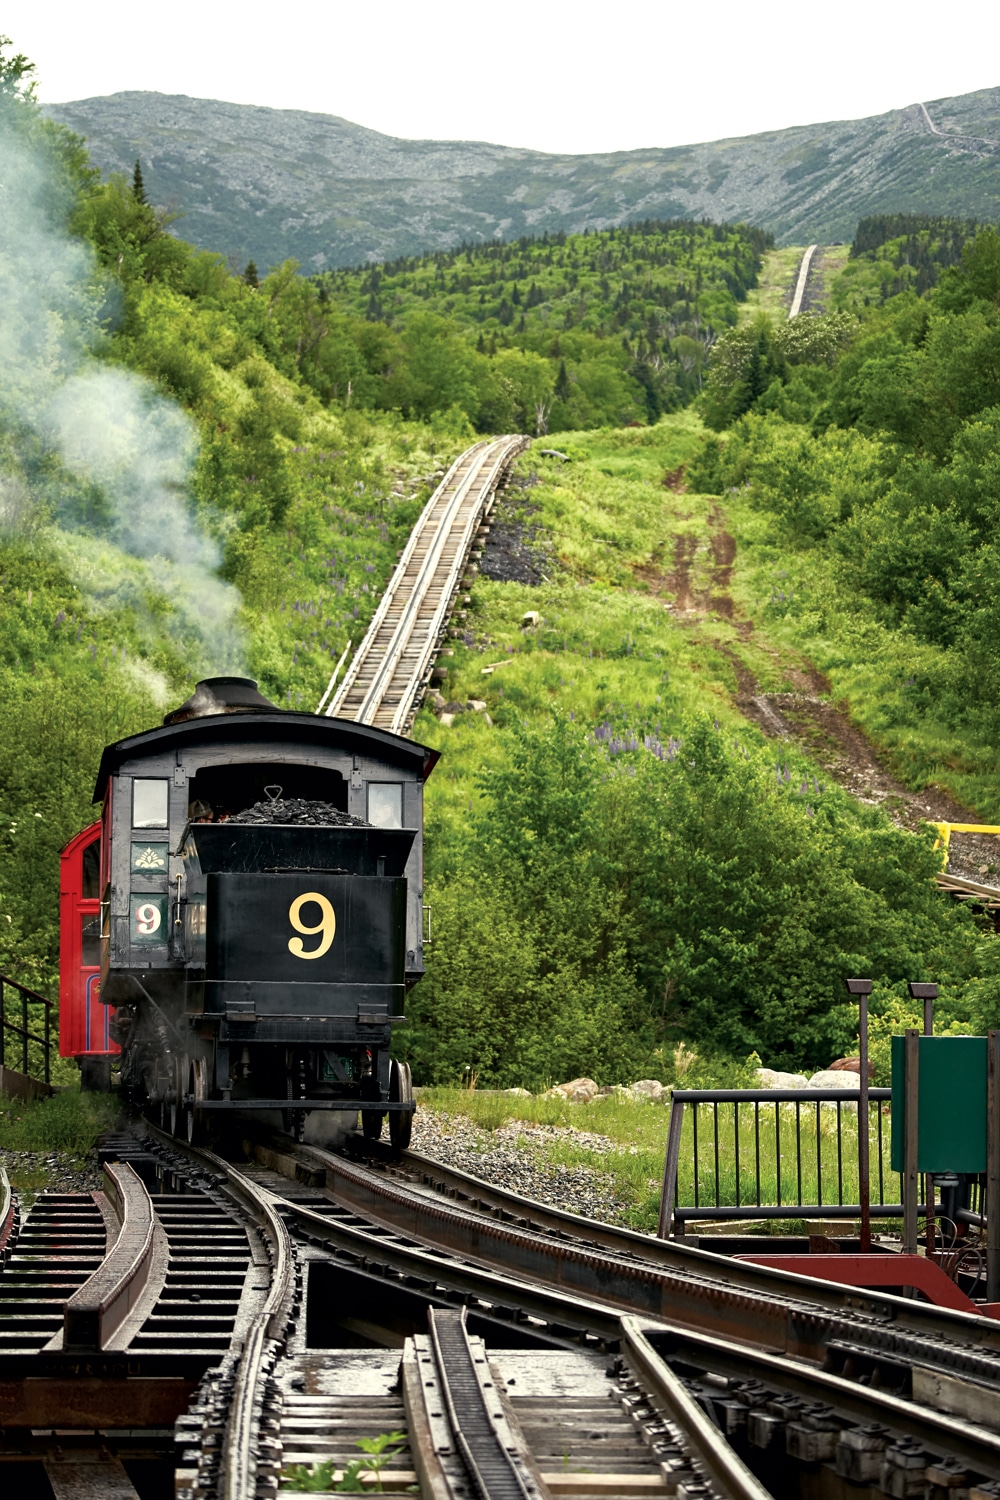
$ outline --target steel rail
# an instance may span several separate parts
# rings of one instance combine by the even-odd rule
[[[363,701],[355,716],[360,723],[370,722],[376,710],[380,706],[403,653],[409,642],[428,588],[437,570],[445,544],[449,540],[455,520],[469,492],[479,475],[485,454],[477,454],[466,475],[457,486],[434,531],[394,630],[392,641],[377,665],[370,685]],[[427,626],[429,639],[433,637],[433,619]],[[454,578],[454,559],[448,581]],[[392,729],[395,733],[395,716]]]
[[[297,1147],[286,1154],[325,1172],[327,1187],[342,1201],[402,1231],[562,1289],[570,1288],[628,1310],[687,1322],[704,1329],[787,1349],[802,1357],[823,1360],[828,1343],[843,1339],[869,1346],[876,1357],[901,1359],[1000,1387],[1000,1324],[996,1320],[750,1263],[605,1225],[496,1189],[475,1178],[409,1153],[402,1163],[418,1161],[424,1181],[445,1180],[449,1197],[433,1198],[397,1179],[362,1167],[320,1147]],[[453,1204],[460,1192],[477,1203],[466,1211]]]
[[[621,1319],[623,1338],[623,1356],[657,1406],[682,1430],[686,1446],[697,1464],[704,1470],[726,1500],[772,1500],[771,1494],[723,1439],[718,1427],[690,1394],[666,1361],[655,1351],[647,1336],[647,1326],[631,1316]]]
[[[434,512],[448,488],[453,483],[461,467],[483,444],[478,444],[458,457],[428,501],[411,532],[400,558],[380,601],[368,630],[347,668],[343,680],[326,709],[326,717],[341,716],[341,712],[365,661],[368,649],[379,631],[386,623],[388,614],[398,592],[407,587],[405,575],[423,535],[424,529],[431,524]]]
[[[295,1261],[290,1235],[272,1196],[263,1191],[255,1182],[209,1149],[199,1148],[170,1135],[145,1120],[141,1125],[153,1141],[223,1182],[264,1239],[270,1261],[269,1286],[264,1303],[249,1317],[238,1353],[221,1446],[218,1491],[221,1500],[249,1500],[256,1492],[256,1475],[261,1459],[260,1428],[263,1388],[287,1330],[295,1289]]]
[[[227,1163],[207,1151],[204,1155],[213,1167],[224,1170],[231,1186],[265,1229],[272,1253],[271,1284],[265,1304],[253,1318],[240,1357],[222,1449],[220,1492],[223,1500],[246,1500],[255,1493],[254,1479],[258,1460],[263,1381],[269,1372],[268,1355],[275,1350],[283,1335],[293,1288],[294,1262],[289,1231],[268,1197],[251,1180],[232,1172]]]
[[[19,1228],[19,1212],[17,1196],[13,1193],[4,1165],[0,1162],[0,1270],[5,1263],[15,1245]]]
[[[641,1258],[660,1266],[706,1275],[747,1292],[774,1290],[775,1283],[771,1276],[760,1277],[750,1262],[594,1220],[513,1193],[410,1150],[389,1168],[413,1172],[423,1183],[451,1197],[466,1198],[475,1211],[490,1213],[505,1222],[523,1222],[526,1226],[602,1246],[620,1256]],[[990,1317],[972,1317],[968,1314],[864,1288],[854,1288],[782,1270],[780,1284],[784,1291],[801,1290],[813,1302],[835,1314],[862,1312],[902,1326],[917,1335],[938,1339],[950,1331],[964,1347],[971,1343],[1000,1356],[1000,1322]]]
[[[688,1369],[694,1366],[714,1376],[744,1382],[752,1380],[800,1399],[832,1408],[853,1422],[881,1424],[908,1438],[958,1459],[991,1480],[1000,1479],[1000,1434],[951,1414],[942,1413],[874,1386],[868,1386],[761,1349],[733,1343],[676,1325],[666,1327],[653,1325],[627,1315],[620,1321],[628,1347],[636,1347],[652,1372],[656,1362],[672,1357]]]
[[[105,1191],[119,1221],[119,1234],[101,1264],[67,1301],[63,1311],[63,1348],[68,1351],[102,1351],[137,1303],[146,1286],[153,1260],[154,1242],[154,1217],[150,1197],[140,1178],[128,1164],[107,1162],[104,1167]]]
[[[459,534],[451,566],[442,587],[436,608],[427,626],[424,646],[412,670],[410,686],[402,696],[390,726],[392,732],[399,733],[404,728],[420,685],[424,680],[434,652],[448,616],[471,550],[476,528],[480,523],[488,500],[503,470],[522,448],[525,440],[518,438],[504,443],[484,481],[481,476],[491,449],[483,456],[476,477],[479,482],[479,493],[475,508],[470,508],[465,524]]]
[[[476,528],[501,474],[528,440],[512,436],[474,445],[455,461],[414,527],[369,628],[326,711],[327,715],[354,718],[357,722],[371,723],[380,717],[393,733],[406,732],[470,552]],[[400,668],[408,654],[413,658],[404,674]],[[395,683],[399,701],[390,702]],[[450,559],[446,556],[449,546],[454,548]]]

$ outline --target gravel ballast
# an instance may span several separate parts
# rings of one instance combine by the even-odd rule
[[[494,1131],[481,1130],[464,1115],[418,1108],[414,1116],[411,1149],[511,1192],[572,1212],[613,1224],[628,1225],[629,1205],[614,1193],[609,1175],[597,1168],[585,1165],[568,1166],[544,1160],[545,1148],[558,1140],[601,1154],[623,1149],[605,1136],[568,1127],[543,1125],[512,1119]]]

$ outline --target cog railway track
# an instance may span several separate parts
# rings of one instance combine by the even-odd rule
[[[476,443],[456,460],[424,509],[392,575],[370,627],[338,688],[321,701],[319,710],[331,717],[346,718],[401,734],[407,733],[426,688],[465,569],[474,558],[474,545],[499,485],[505,482],[511,463],[530,441],[519,435]]]

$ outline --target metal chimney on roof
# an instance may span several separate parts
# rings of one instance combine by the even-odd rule
[[[198,683],[192,696],[177,708],[164,716],[164,724],[171,725],[195,718],[224,714],[276,711],[277,707],[258,692],[256,680],[225,676],[206,679]]]

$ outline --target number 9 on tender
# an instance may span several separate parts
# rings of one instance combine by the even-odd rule
[[[291,926],[302,936],[292,937],[288,942],[289,951],[298,958],[311,960],[321,958],[329,949],[336,933],[336,917],[331,901],[319,892],[307,892],[297,897],[290,906],[288,915]],[[307,925],[302,919],[302,908],[314,903],[319,909],[322,918],[314,925]],[[319,944],[314,948],[306,950],[302,937],[320,936]]]

